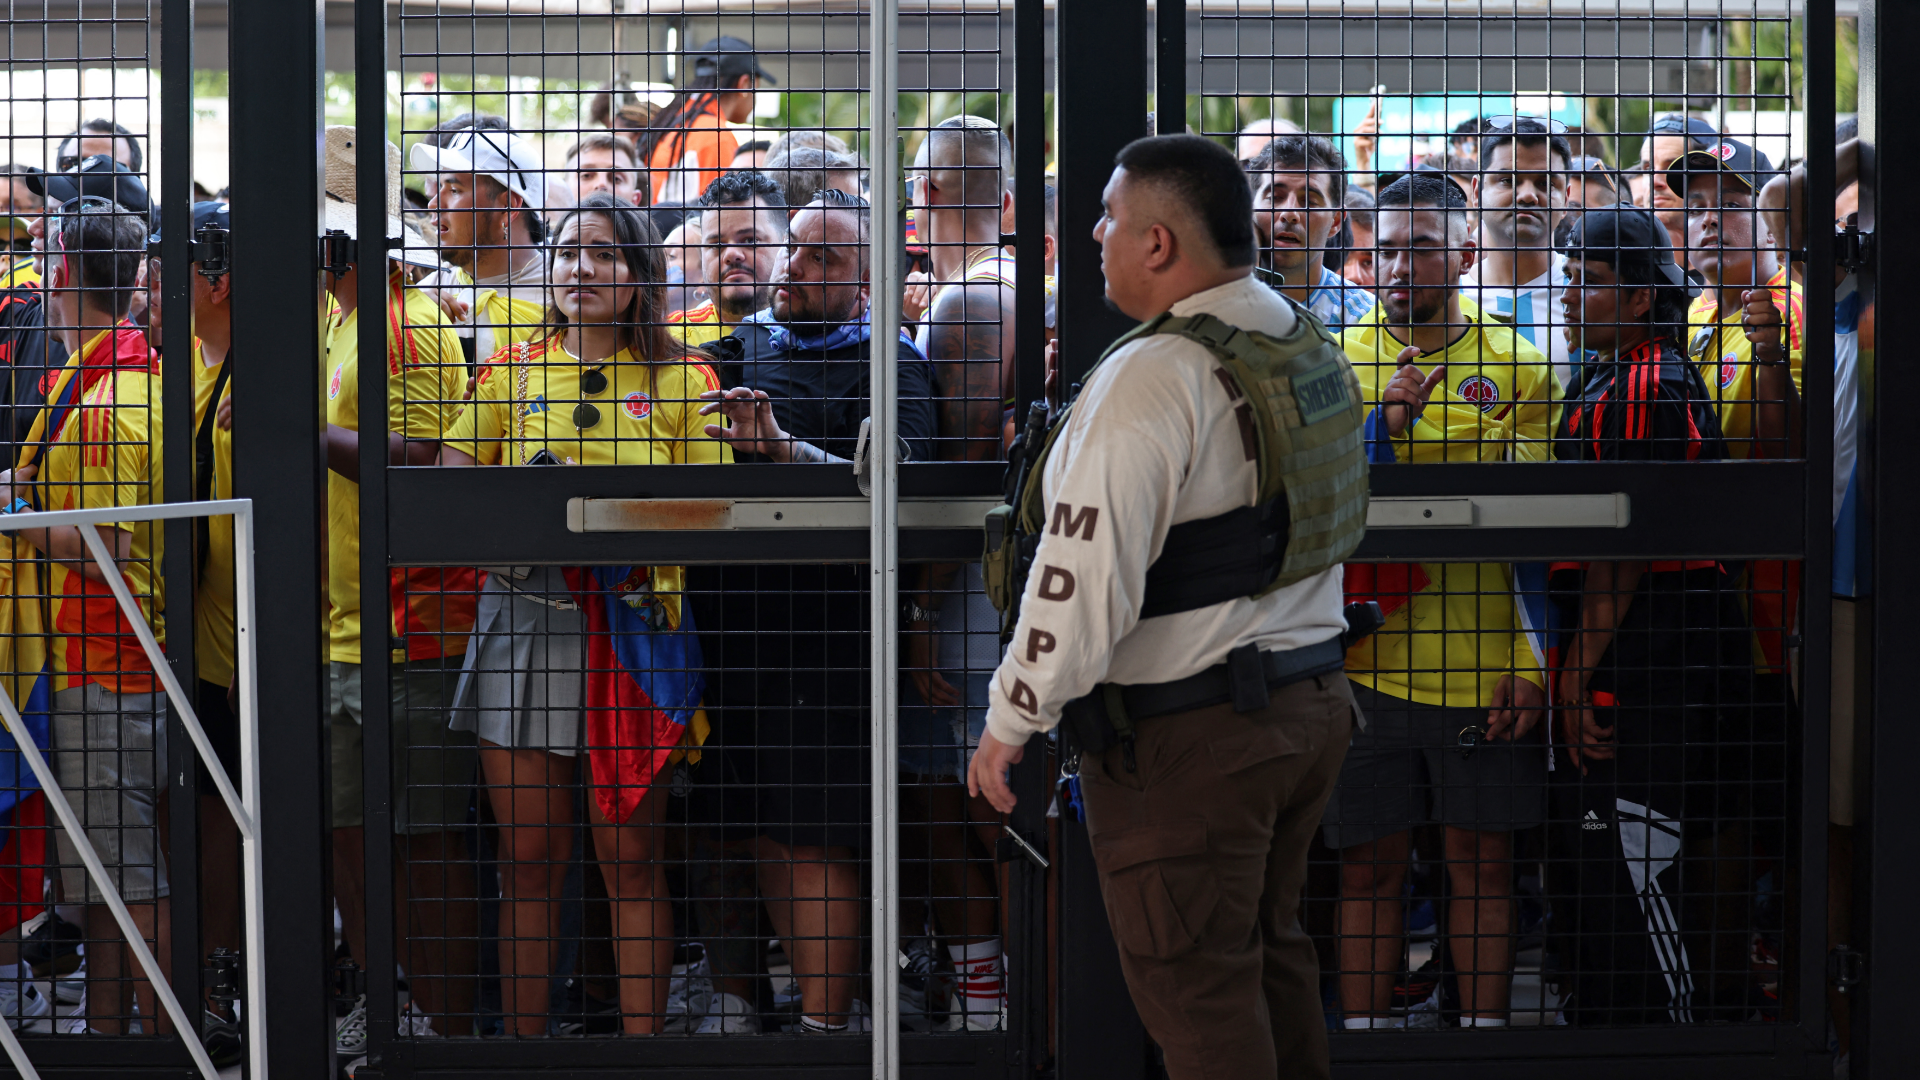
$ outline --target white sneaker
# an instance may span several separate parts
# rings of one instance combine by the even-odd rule
[[[739,996],[728,992],[720,991],[712,994],[707,1012],[693,1029],[693,1035],[744,1035],[759,1034],[761,1030],[758,1014],[752,1005]]]
[[[0,983],[0,1014],[12,1030],[44,1034],[51,1030],[52,1005],[41,993],[33,982],[8,980]]]
[[[348,1014],[338,1020],[336,1027],[336,1055],[341,1058],[355,1058],[366,1054],[368,1045],[366,1007],[366,999],[363,993]]]
[[[707,1014],[713,993],[709,965],[704,946],[698,943],[690,943],[685,946],[687,961],[672,966],[663,1030],[690,1030]]]
[[[956,997],[944,1028],[947,1031],[997,1032],[1006,1030],[1007,1018],[1006,998],[1002,995],[995,1010],[968,1009],[964,997]]]
[[[402,1037],[425,1038],[438,1038],[442,1036],[433,1029],[430,1018],[409,1002],[401,1011],[398,1022],[398,1034]]]

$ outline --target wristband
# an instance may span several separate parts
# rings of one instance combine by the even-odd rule
[[[33,507],[31,503],[24,498],[16,497],[12,504],[0,510],[0,515],[9,515],[24,511],[32,511]]]
[[[921,607],[911,599],[902,599],[902,620],[909,623],[934,623],[937,619],[937,612]]]

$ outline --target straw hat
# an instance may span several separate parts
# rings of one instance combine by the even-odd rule
[[[324,153],[325,179],[325,229],[343,231],[347,236],[357,239],[358,217],[357,128],[336,124],[325,129]],[[419,234],[405,225],[399,215],[402,207],[402,156],[398,147],[383,139],[386,165],[385,180],[386,240],[402,240],[402,247],[388,249],[389,258],[433,269],[441,268],[442,264]]]

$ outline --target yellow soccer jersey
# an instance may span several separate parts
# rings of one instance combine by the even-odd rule
[[[677,360],[648,365],[624,350],[604,365],[582,364],[555,339],[521,349],[517,347],[496,355],[478,374],[474,398],[451,426],[445,445],[472,456],[480,465],[524,465],[545,449],[563,464],[706,464],[731,462],[731,447],[704,434],[709,419],[699,415],[700,393],[720,388],[717,376],[708,364]],[[684,576],[683,567],[655,567],[656,589],[677,604]],[[608,376],[608,389],[589,398],[580,392],[584,372],[597,368]],[[585,402],[598,412],[597,423],[584,430],[576,427],[576,407]]]
[[[436,440],[441,438],[465,390],[466,366],[459,342],[436,303],[415,289],[405,288],[403,308],[390,299],[386,310],[374,314],[388,321],[388,427],[409,439]],[[328,471],[329,654],[333,661],[352,663],[361,662],[361,613],[359,484]],[[354,431],[359,431],[358,309],[334,323],[328,342],[327,422]],[[464,650],[464,636],[448,640],[445,653],[456,654]],[[396,308],[403,309],[404,335],[396,327]],[[424,590],[405,589],[402,597]],[[408,658],[423,658],[410,649]]]
[[[42,410],[28,441],[36,444],[56,411],[58,428],[41,461],[36,486],[39,507],[53,511],[138,506],[158,502],[163,491],[161,381],[140,330],[124,322],[91,338],[55,377],[47,400],[64,401],[72,379],[83,380],[73,407],[60,411],[54,405]],[[52,563],[51,596],[55,690],[62,690],[97,682],[115,693],[142,693],[160,689],[151,664],[107,584],[94,581],[60,563]],[[114,526],[131,534],[130,558],[120,569],[131,594],[141,606],[160,646],[164,646],[164,582],[160,573],[163,532],[156,522],[124,522]],[[102,528],[102,538],[112,544],[110,529]]]
[[[1432,563],[1418,566],[1425,585],[1390,615],[1383,629],[1348,652],[1347,673],[1353,680],[1388,695],[1432,705],[1485,707],[1500,677],[1511,672],[1545,687],[1544,663],[1526,639],[1514,600],[1511,567],[1505,563]],[[1559,387],[1545,356],[1508,326],[1484,317],[1469,299],[1461,298],[1462,314],[1475,325],[1440,356],[1427,355],[1414,362],[1430,374],[1435,363],[1446,363],[1446,375],[1417,421],[1391,442],[1395,460],[1400,463],[1551,461],[1551,437],[1557,422]],[[1340,336],[1371,410],[1394,375],[1403,344],[1381,325],[1382,311],[1378,306]]]
[[[29,256],[12,256],[6,267],[4,274],[0,274],[0,290],[28,287],[38,287],[41,282],[41,275],[35,270],[33,257]]]
[[[1752,455],[1755,426],[1755,374],[1752,345],[1741,326],[1745,308],[1737,308],[1720,319],[1717,292],[1705,289],[1689,308],[1688,353],[1715,399],[1718,417],[1731,457],[1744,459]],[[1766,283],[1774,292],[1776,305],[1780,305],[1782,290],[1786,290],[1786,304],[1780,308],[1786,323],[1790,375],[1797,391],[1802,387],[1804,344],[1804,299],[1801,285],[1791,282],[1784,267]]]
[[[235,553],[232,516],[213,517],[207,525],[208,549],[199,556],[200,570],[195,603],[195,662],[198,678],[223,686],[231,684],[236,660],[235,601]],[[210,411],[218,407],[212,396],[220,368],[205,365],[201,342],[195,339],[191,364],[194,381],[194,419],[196,436]],[[233,498],[232,432],[215,424],[212,428],[213,465],[210,498],[218,500]],[[231,377],[222,398],[231,398]]]
[[[673,313],[668,318],[670,329],[686,344],[693,347],[703,347],[731,332],[720,322],[714,302],[709,300],[693,308]]]

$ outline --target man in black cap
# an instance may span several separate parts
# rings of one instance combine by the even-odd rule
[[[641,159],[652,172],[652,203],[686,205],[696,202],[704,191],[730,167],[739,145],[728,125],[746,124],[753,115],[754,93],[760,84],[777,82],[760,64],[749,42],[722,35],[686,56],[679,89],[671,101],[653,118],[638,140]]]
[[[1685,203],[1689,263],[1709,286],[1690,311],[1689,322],[1694,330],[1687,349],[1717,399],[1722,430],[1733,456],[1798,456],[1800,440],[1798,399],[1802,362],[1803,303],[1799,284],[1790,281],[1755,199],[1775,170],[1765,155],[1742,142],[1726,138],[1710,147],[1690,151],[1674,162],[1665,177],[1666,186]],[[1775,297],[1786,296],[1788,313],[1783,319]]]
[[[1558,570],[1552,591],[1567,633],[1554,686],[1555,712],[1572,767],[1554,773],[1554,820],[1568,878],[1556,884],[1577,949],[1570,960],[1574,990],[1564,1009],[1570,1024],[1637,1024],[1722,1019],[1744,1004],[1744,986],[1714,985],[1713,973],[1746,969],[1727,948],[1748,924],[1740,904],[1678,903],[1673,897],[1701,892],[1726,836],[1718,823],[1752,814],[1752,770],[1734,760],[1754,738],[1750,641],[1737,587],[1723,564],[1711,559],[1594,562]],[[1618,204],[1584,211],[1557,246],[1567,261],[1561,305],[1574,348],[1588,351],[1584,385],[1566,401],[1555,439],[1556,458],[1577,461],[1715,461],[1728,456],[1706,384],[1678,348],[1691,287],[1673,256],[1653,211]]]
[[[0,291],[0,448],[9,463],[15,459],[33,421],[45,405],[44,376],[63,367],[69,354],[59,334],[47,332],[45,298],[38,276],[44,274],[46,216],[34,216],[28,226],[37,274],[31,283]],[[83,197],[102,198],[145,216],[150,202],[144,184],[127,169],[102,153],[84,158],[71,173],[31,173],[23,179],[30,192],[44,200],[45,211],[52,212],[67,203]]]

